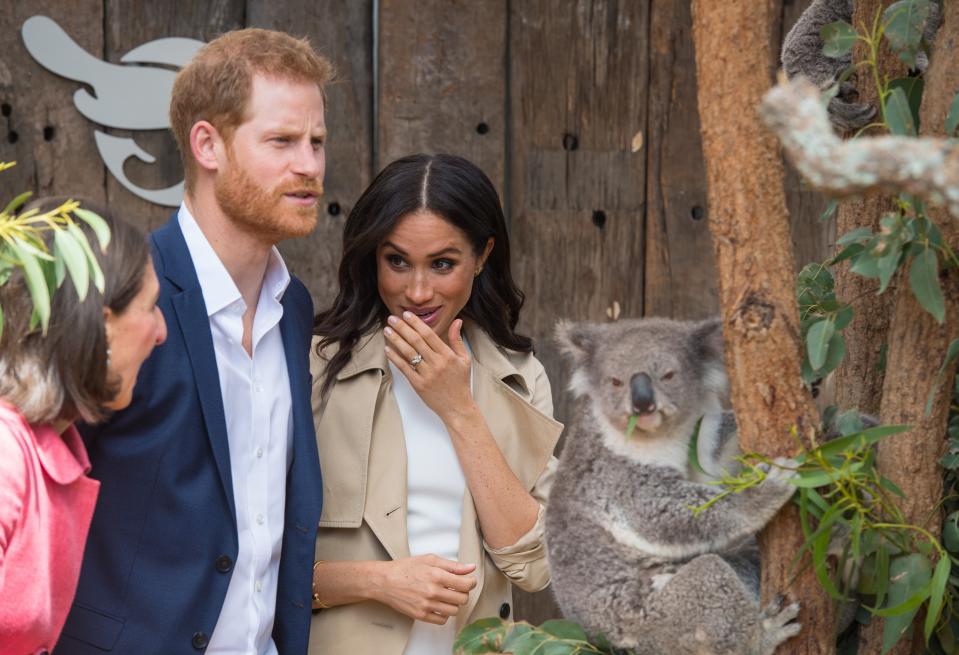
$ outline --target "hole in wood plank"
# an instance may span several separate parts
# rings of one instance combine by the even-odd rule
[[[574,135],[569,133],[565,133],[562,140],[563,149],[567,151],[573,151],[577,150],[578,146],[578,138]]]
[[[341,213],[341,209],[340,205],[336,202],[330,202],[327,207],[327,211],[330,216],[336,216]]]
[[[607,219],[606,213],[602,210],[595,210],[592,215],[592,222],[597,228],[601,229],[605,226]]]
[[[691,218],[697,221],[701,220],[705,217],[706,213],[704,208],[700,206],[694,206],[691,210]]]
[[[12,112],[12,106],[8,103],[3,103],[0,106],[0,113],[5,117],[9,117]]]
[[[43,136],[44,140],[48,142],[53,140],[55,133],[55,128],[49,125],[44,127],[43,132]]]
[[[476,132],[481,135],[485,135],[489,132],[489,128],[488,124],[484,122],[480,122],[476,127]]]
[[[16,144],[19,139],[19,134],[15,131],[12,130],[8,132],[8,142],[11,144]]]

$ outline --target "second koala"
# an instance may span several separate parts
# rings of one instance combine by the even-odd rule
[[[545,529],[555,595],[565,616],[581,623],[590,634],[604,634],[616,647],[633,649],[639,655],[662,654],[771,655],[780,643],[799,632],[798,606],[760,608],[758,600],[759,565],[754,536],[791,497],[796,489],[775,468],[763,483],[743,493],[724,498],[698,517],[690,510],[716,496],[719,490],[693,478],[688,465],[688,448],[698,418],[703,417],[699,440],[699,459],[707,473],[716,475],[738,451],[735,441],[735,420],[720,407],[727,384],[723,364],[721,329],[718,320],[695,323],[648,318],[607,324],[560,324],[556,341],[573,362],[572,391],[587,400],[570,428],[547,509]],[[624,435],[631,415],[638,416],[634,434],[627,440]]]

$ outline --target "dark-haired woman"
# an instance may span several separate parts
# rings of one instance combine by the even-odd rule
[[[552,452],[563,426],[553,420],[550,388],[543,367],[533,355],[530,339],[514,332],[524,298],[513,282],[505,221],[495,188],[477,167],[460,157],[415,155],[387,165],[360,198],[345,225],[338,294],[332,306],[316,318],[313,360],[314,408],[325,493],[314,567],[314,607],[319,608],[311,633],[311,654],[436,655],[450,653],[457,629],[480,617],[512,615],[511,583],[531,592],[544,588],[550,580],[543,541],[542,514],[554,467]]]
[[[111,240],[105,254],[97,246],[92,247],[104,276],[104,293],[91,286],[82,301],[71,283],[65,282],[53,294],[49,329],[46,336],[30,326],[32,307],[22,272],[16,272],[0,289],[0,306],[4,311],[4,330],[0,344],[0,643],[2,652],[31,654],[51,651],[57,641],[75,593],[86,538],[100,484],[85,475],[91,469],[83,442],[73,425],[78,418],[91,423],[129,404],[140,365],[166,335],[165,321],[156,306],[158,286],[145,237],[137,229],[102,214],[111,230]],[[90,228],[83,227],[92,245],[96,241]]]

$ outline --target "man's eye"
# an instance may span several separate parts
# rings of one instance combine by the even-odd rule
[[[322,139],[313,139],[312,142],[313,149],[318,151],[319,150],[325,147],[325,141]]]

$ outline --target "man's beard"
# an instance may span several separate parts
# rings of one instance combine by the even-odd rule
[[[215,179],[214,193],[218,203],[223,211],[239,228],[267,242],[274,244],[285,239],[305,236],[315,228],[319,205],[299,207],[284,199],[284,194],[305,191],[313,192],[318,198],[323,192],[322,183],[314,179],[305,179],[283,183],[271,190],[266,189],[256,182],[231,155],[229,168]]]

